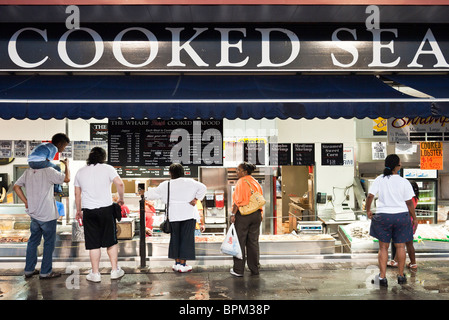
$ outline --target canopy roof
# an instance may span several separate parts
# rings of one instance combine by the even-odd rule
[[[412,97],[395,90],[373,75],[187,75],[168,75],[158,76],[136,75],[128,76],[96,75],[64,76],[36,75],[32,76],[13,75],[0,77],[0,119],[34,119],[93,118],[128,119],[161,118],[218,119],[305,118],[359,118],[431,116],[431,101]]]

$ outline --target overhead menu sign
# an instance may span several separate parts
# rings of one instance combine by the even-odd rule
[[[388,138],[389,142],[404,143],[424,141],[449,141],[449,118],[444,116],[438,117],[428,116],[430,117],[418,117],[410,118],[406,117],[402,118],[394,118],[388,119]]]
[[[306,143],[302,144],[298,143],[294,143],[293,146],[293,165],[315,165],[315,146],[313,143],[309,144]]]
[[[322,166],[327,165],[331,166],[336,165],[343,165],[344,163],[343,158],[343,145],[342,143],[332,144],[323,144],[325,143],[321,144],[321,152]]]
[[[107,141],[108,135],[108,124],[106,123],[91,123],[90,126],[90,140],[93,141]]]
[[[250,142],[249,143],[245,142],[243,145],[243,157],[244,161],[254,164],[259,165],[264,165],[266,164],[265,159],[265,143],[261,142],[254,143]]]
[[[127,166],[115,166],[115,168],[120,176],[120,177],[125,178],[131,179],[142,178],[166,178],[170,177],[169,170],[169,166],[163,167],[149,167]],[[185,177],[190,177],[194,178],[198,177],[198,167],[194,167],[184,166],[184,173]]]
[[[223,159],[222,152],[222,140],[223,124],[221,120],[110,120],[108,126],[108,163],[114,166],[167,166],[173,163],[181,163],[185,165],[200,165],[204,166],[213,165],[222,165]]]
[[[274,166],[276,166],[291,165],[292,161],[291,160],[291,144],[287,143],[269,143],[269,165]]]

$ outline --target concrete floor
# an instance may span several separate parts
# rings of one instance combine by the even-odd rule
[[[449,258],[445,257],[437,258],[418,258],[419,268],[417,272],[407,271],[408,284],[398,285],[396,279],[396,270],[388,269],[389,288],[380,288],[370,282],[378,271],[376,259],[306,260],[293,263],[262,265],[259,277],[248,274],[241,278],[232,277],[229,273],[229,266],[195,266],[193,271],[186,274],[174,273],[169,265],[142,269],[123,265],[126,274],[121,280],[110,280],[108,267],[102,268],[102,283],[92,283],[85,280],[89,268],[76,266],[76,262],[68,267],[54,269],[63,273],[62,277],[49,280],[40,280],[37,275],[29,279],[24,279],[21,269],[4,267],[0,268],[0,300],[139,300],[143,299],[158,300],[222,300],[261,300],[268,301],[317,300],[444,300],[449,299]]]
[[[101,284],[88,282],[86,276],[90,268],[86,262],[55,263],[54,270],[64,273],[61,277],[49,280],[40,280],[38,276],[24,280],[22,268],[10,263],[0,262],[0,307],[4,310],[13,310],[22,317],[28,315],[35,318],[39,314],[50,314],[59,318],[73,314],[80,317],[121,319],[149,317],[153,318],[163,310],[166,316],[157,318],[180,319],[190,318],[197,320],[206,318],[217,319],[241,318],[274,319],[298,317],[316,319],[344,314],[353,316],[362,315],[394,315],[399,309],[401,316],[413,318],[417,310],[426,310],[426,315],[432,316],[432,310],[447,310],[446,302],[449,298],[449,257],[445,256],[428,258],[418,257],[419,270],[413,273],[407,271],[408,284],[397,285],[395,269],[388,269],[389,288],[380,288],[370,282],[378,272],[377,260],[373,254],[370,258],[324,259],[320,257],[268,264],[262,264],[260,276],[251,276],[248,271],[241,279],[229,274],[230,260],[220,265],[195,266],[192,272],[185,274],[173,273],[170,261],[159,261],[157,265],[142,269],[136,266],[136,261],[120,263],[126,274],[119,280],[111,280],[109,275],[110,269],[103,263]]]

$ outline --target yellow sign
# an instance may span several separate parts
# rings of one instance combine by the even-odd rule
[[[240,138],[239,137],[238,142],[251,143],[267,143],[267,139],[263,138]]]
[[[420,142],[420,157],[421,169],[426,170],[443,170],[443,146],[442,142]]]
[[[376,118],[378,119],[373,119],[373,131],[376,133],[385,133],[386,135],[387,129],[387,119],[381,118]]]

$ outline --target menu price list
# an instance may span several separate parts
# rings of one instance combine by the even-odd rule
[[[142,167],[138,166],[114,166],[118,173],[120,177],[125,178],[133,179],[138,178],[161,178],[166,179],[170,177],[169,172],[169,166],[161,167],[150,167],[146,166]],[[198,166],[183,166],[185,176],[187,177],[198,178]]]
[[[222,142],[223,122],[219,120],[202,121],[184,120],[110,120],[108,124],[108,144],[109,164],[116,166],[166,166],[174,162],[178,162],[188,165],[192,164],[205,165],[222,165]],[[212,142],[207,133],[214,132]]]
[[[140,132],[136,132],[131,129],[121,128],[118,130],[109,130],[109,139],[108,147],[109,163],[113,165],[121,164],[125,163],[129,165],[140,165],[142,156],[141,151],[141,138]]]
[[[308,144],[304,143],[305,144],[294,143],[293,146],[293,165],[305,165],[309,166],[311,165],[315,165],[315,145],[312,143]]]
[[[170,141],[170,137],[172,130],[174,129],[160,126],[162,127],[156,127],[143,129],[144,134],[143,143],[143,160],[141,165],[148,166],[153,166],[166,165],[171,163],[171,151],[176,142]]]
[[[257,142],[259,143],[244,143],[243,148],[244,161],[254,164],[259,165],[265,165],[265,143]]]
[[[273,166],[291,165],[291,144],[285,143],[270,143],[269,146],[269,164]]]
[[[322,159],[322,166],[327,165],[331,166],[336,165],[343,165],[343,145],[342,143],[338,143],[336,144],[323,144],[321,145]]]

